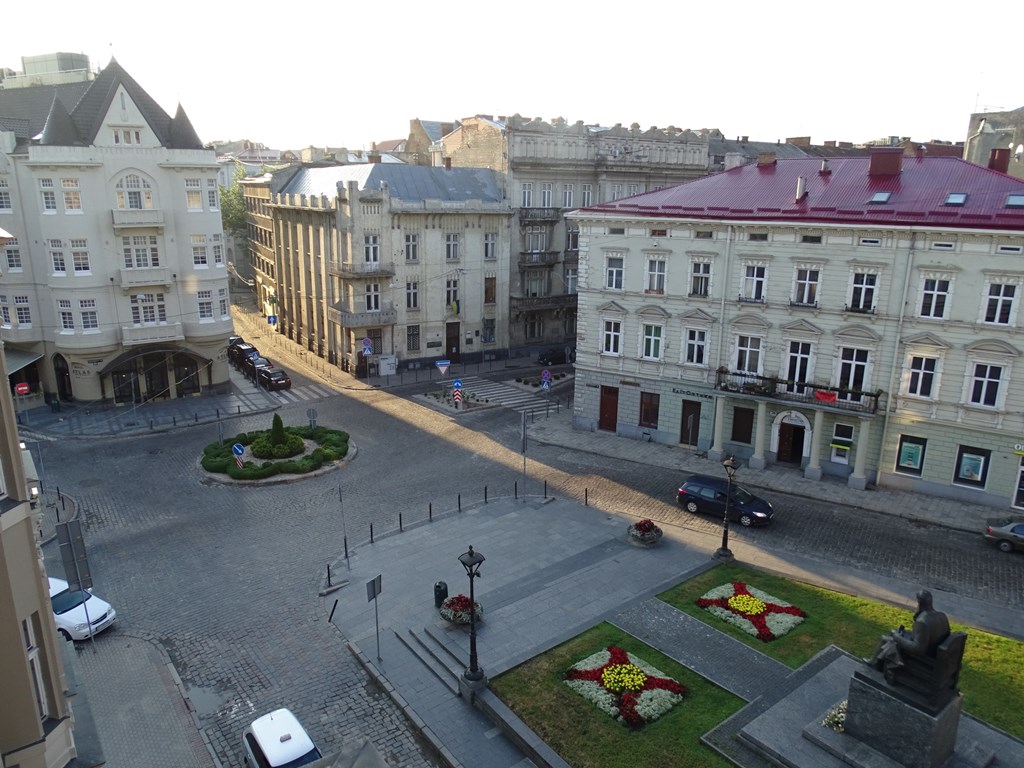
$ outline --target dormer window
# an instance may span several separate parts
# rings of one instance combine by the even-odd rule
[[[870,200],[867,202],[870,204],[883,204],[888,203],[892,193],[888,191],[874,193]]]
[[[1010,194],[1006,196],[1005,207],[1010,208],[1024,208],[1024,194]]]
[[[967,197],[967,193],[956,192],[952,192],[947,195],[944,205],[949,206],[962,206],[965,204]]]

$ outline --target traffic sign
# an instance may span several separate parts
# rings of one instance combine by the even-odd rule
[[[445,376],[451,364],[450,360],[445,359],[436,361],[435,364],[439,370],[441,375]]]
[[[362,345],[364,349],[368,348],[372,349],[372,341],[369,337],[365,337],[362,341]]]
[[[545,391],[550,391],[551,387],[551,382],[548,380],[543,380],[541,383],[541,388]]]
[[[267,318],[267,323],[271,325],[276,325],[277,323],[277,316],[275,315],[268,315]]]
[[[244,446],[239,443],[235,443],[232,447],[232,451],[235,456],[242,456],[244,453]]]
[[[550,382],[552,376],[549,370],[546,369],[542,371],[541,380]]]
[[[456,403],[460,402],[462,399],[462,394],[461,389],[455,389],[453,392],[453,398]]]
[[[29,394],[30,388],[29,384],[24,382],[20,382],[15,385],[15,393],[18,395],[24,395]]]
[[[457,390],[461,389],[463,385],[461,379],[455,379],[452,383],[452,385],[453,389]]]

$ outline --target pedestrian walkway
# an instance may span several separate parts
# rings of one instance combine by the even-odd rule
[[[338,393],[325,386],[317,384],[295,387],[285,390],[273,390],[268,393],[271,398],[286,403],[292,403],[311,402],[325,399]]]
[[[550,405],[541,390],[531,391],[519,389],[506,383],[486,379],[476,376],[464,376],[459,379],[462,383],[463,396],[467,398],[474,396],[479,400],[487,400],[521,413],[526,412],[543,411]]]

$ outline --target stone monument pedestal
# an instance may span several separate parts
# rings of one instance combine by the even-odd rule
[[[939,712],[932,713],[911,695],[907,695],[887,684],[882,674],[870,667],[856,670],[850,682],[844,733],[906,768],[940,768],[954,752],[962,707],[962,696],[958,692]]]

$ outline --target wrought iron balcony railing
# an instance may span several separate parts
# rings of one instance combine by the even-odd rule
[[[804,403],[808,405],[871,413],[877,412],[882,391],[868,392],[842,387],[823,386],[803,382],[786,380],[776,377],[769,377],[741,372],[730,372],[721,370],[716,373],[715,389],[743,396],[769,398],[792,402]]]

